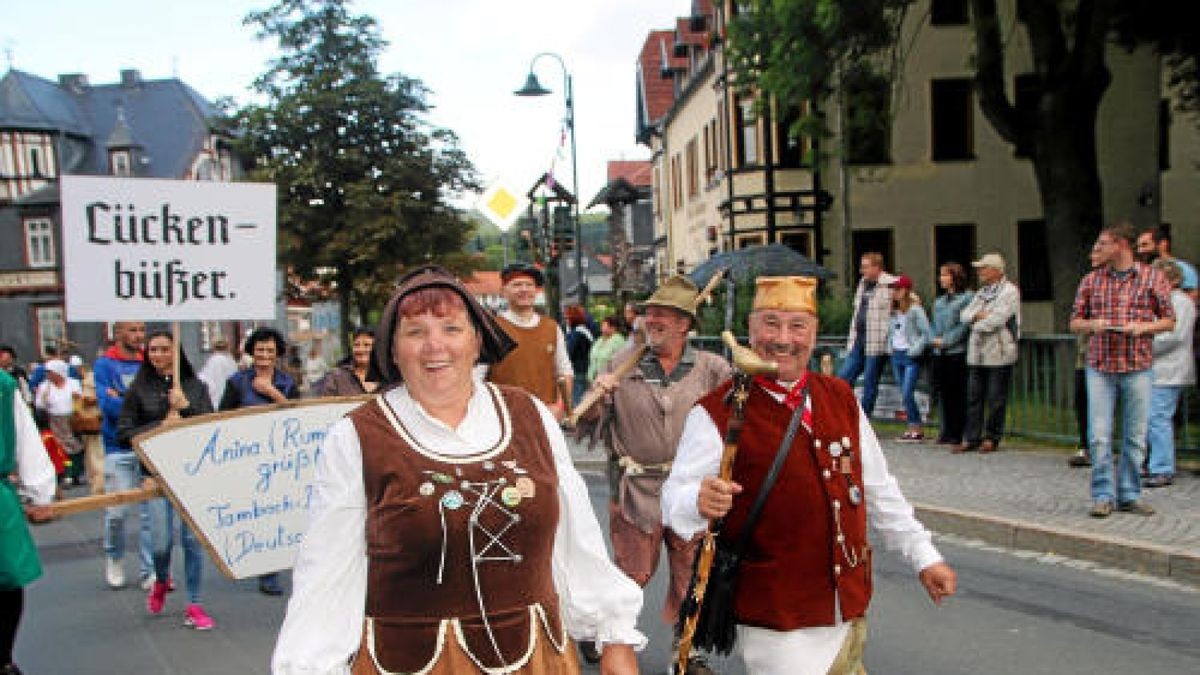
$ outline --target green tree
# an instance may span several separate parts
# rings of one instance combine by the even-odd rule
[[[1189,13],[1191,3],[1148,3],[1131,0],[1043,0],[1023,2],[1023,17],[1011,30],[1027,30],[1033,64],[1033,94],[1029,106],[1017,107],[1005,88],[1004,35],[995,0],[969,0],[970,20],[975,38],[975,85],[983,113],[1000,136],[1015,147],[1029,149],[1046,223],[1056,322],[1064,324],[1090,243],[1102,224],[1101,186],[1097,164],[1096,141],[1097,110],[1112,78],[1106,63],[1107,48],[1116,41],[1130,48],[1148,44],[1166,56],[1172,83],[1186,107],[1197,108],[1197,34]],[[811,101],[821,104],[835,83],[830,77],[872,69],[896,72],[903,57],[900,28],[915,0],[751,0],[739,4],[739,13],[730,23],[730,64],[740,87],[758,90],[789,104]],[[797,124],[796,133],[828,133],[820,116],[813,113]]]
[[[479,188],[472,164],[462,152],[454,133],[426,122],[428,89],[419,80],[399,74],[382,75],[376,61],[386,44],[373,17],[350,14],[348,0],[282,0],[269,9],[248,13],[244,23],[258,28],[257,38],[278,41],[278,55],[253,85],[264,101],[237,110],[232,119],[242,153],[253,160],[252,178],[277,184],[280,259],[303,275],[332,274],[346,318],[354,307],[360,324],[383,303],[400,273],[413,266],[434,261],[462,271],[473,265],[473,258],[463,250],[473,226],[446,200],[457,192]]]

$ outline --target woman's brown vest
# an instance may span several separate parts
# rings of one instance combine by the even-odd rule
[[[843,621],[863,616],[870,599],[872,586],[858,422],[858,408],[851,389],[840,380],[810,372],[813,436],[800,429],[752,534],[739,570],[736,612],[738,623],[777,630],[834,625],[836,605],[840,604]],[[732,477],[744,487],[725,520],[720,539],[724,545],[736,542],[748,513],[772,463],[792,412],[755,384],[748,400]],[[726,383],[700,401],[724,436],[730,411],[723,401],[730,384]]]
[[[549,406],[555,403],[558,393],[556,388],[557,376],[555,353],[557,348],[559,326],[551,319],[542,315],[536,327],[528,328],[518,326],[502,316],[498,316],[497,321],[518,345],[500,362],[489,367],[488,381],[519,387],[527,391]]]
[[[350,414],[361,442],[367,510],[366,527],[368,570],[366,605],[368,647],[380,667],[385,671],[416,672],[435,662],[447,640],[455,640],[481,669],[507,669],[524,664],[540,635],[548,636],[560,654],[566,643],[553,582],[551,559],[559,512],[556,472],[552,452],[538,410],[525,391],[487,384],[502,425],[501,441],[493,448],[472,456],[445,456],[419,446],[381,396]]]

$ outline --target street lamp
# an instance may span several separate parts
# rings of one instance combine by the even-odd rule
[[[580,190],[577,169],[576,141],[572,83],[572,78],[561,56],[552,52],[542,52],[534,56],[530,62],[529,71],[524,86],[513,93],[518,96],[544,96],[553,92],[542,86],[534,71],[535,64],[543,57],[550,57],[557,61],[563,72],[566,110],[565,123],[569,130],[571,146],[572,176],[574,196],[573,210],[575,247],[575,265],[578,281],[578,296],[580,304],[586,306],[588,288],[582,264],[582,234],[579,210]]]

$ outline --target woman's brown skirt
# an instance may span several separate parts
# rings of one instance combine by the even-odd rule
[[[559,653],[545,632],[544,626],[539,621],[535,627],[537,631],[536,643],[529,659],[521,668],[503,672],[521,675],[578,675],[580,671],[576,646],[570,638],[566,639],[563,653]],[[438,659],[429,670],[423,671],[429,675],[460,675],[484,672],[460,645],[453,630],[447,630],[445,644]],[[354,658],[351,671],[352,675],[386,675],[385,671],[380,670],[372,657],[367,644],[367,631],[365,625],[360,647]]]

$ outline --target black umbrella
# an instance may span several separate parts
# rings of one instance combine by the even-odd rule
[[[772,244],[770,245],[751,246],[734,251],[718,253],[699,265],[688,275],[694,283],[702,287],[716,271],[727,267],[735,281],[741,282],[751,280],[759,276],[809,276],[824,280],[834,278],[835,274],[784,244]]]

